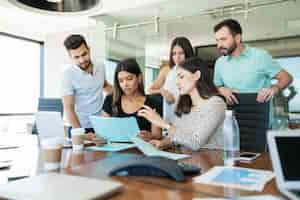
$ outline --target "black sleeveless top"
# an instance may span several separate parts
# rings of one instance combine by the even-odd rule
[[[118,112],[116,113],[113,112],[113,108],[112,103],[113,103],[113,99],[112,95],[107,95],[104,101],[104,103],[102,109],[104,112],[108,114],[112,117],[135,117],[137,120],[138,125],[141,131],[142,130],[151,131],[151,123],[143,117],[137,116],[138,111],[137,111],[133,113],[126,113],[123,111],[121,101],[117,103]],[[162,109],[157,100],[152,97],[148,95],[146,95],[146,98],[144,104],[156,110],[157,113],[161,116],[162,116]]]

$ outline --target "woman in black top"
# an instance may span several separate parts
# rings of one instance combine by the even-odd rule
[[[102,110],[102,116],[109,117],[128,117],[132,116],[136,118],[140,129],[141,130],[140,135],[142,138],[147,139],[161,138],[161,129],[154,125],[144,118],[136,115],[141,108],[144,104],[154,109],[161,115],[162,112],[158,102],[150,96],[145,95],[143,81],[142,73],[140,68],[138,64],[135,59],[128,58],[122,61],[118,64],[115,72],[114,79],[113,93],[105,98]]]

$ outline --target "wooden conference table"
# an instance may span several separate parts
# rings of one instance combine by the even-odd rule
[[[138,200],[149,199],[153,200],[164,199],[187,200],[199,197],[229,197],[234,194],[247,195],[252,195],[269,194],[282,197],[275,184],[275,179],[272,180],[267,184],[262,192],[252,192],[241,190],[236,190],[224,187],[211,186],[192,182],[192,176],[188,177],[185,182],[177,182],[170,179],[158,177],[108,177],[107,173],[108,171],[107,166],[113,164],[106,158],[121,155],[111,153],[90,151],[74,152],[70,149],[64,149],[62,157],[60,173],[96,178],[107,179],[112,179],[123,183],[123,190],[119,193],[114,195],[109,199],[123,199]],[[222,156],[222,151],[203,150],[198,152],[191,152],[191,157],[181,161],[202,167],[202,172],[205,172],[214,166],[219,165],[223,165]],[[256,169],[272,170],[271,162],[269,158],[268,154],[264,154],[251,164],[239,163],[238,166],[245,167]],[[29,149],[26,150],[26,161],[30,160],[31,155],[30,151],[36,151],[31,145]],[[131,149],[120,153],[123,154],[129,153],[138,154],[142,154],[138,149]],[[40,154],[36,165],[41,165],[41,158]],[[25,148],[24,143],[22,148]]]

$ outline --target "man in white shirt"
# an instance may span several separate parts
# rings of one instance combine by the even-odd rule
[[[84,128],[90,139],[94,137],[94,131],[90,122],[89,117],[91,115],[99,115],[102,108],[103,98],[103,91],[110,94],[112,91],[112,86],[107,81],[105,77],[105,69],[103,64],[95,64],[91,61],[90,54],[90,49],[86,42],[84,37],[80,35],[70,35],[64,40],[64,45],[69,54],[70,57],[74,64],[70,66],[64,71],[63,77],[62,90],[62,97],[64,109],[68,120],[73,128]]]

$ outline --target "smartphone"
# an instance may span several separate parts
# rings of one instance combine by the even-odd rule
[[[253,161],[262,154],[259,153],[247,152],[244,152],[240,153],[239,161],[242,161],[249,162]]]

